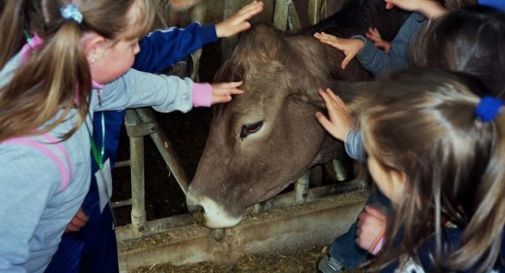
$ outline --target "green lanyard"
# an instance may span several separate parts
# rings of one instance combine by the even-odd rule
[[[102,144],[99,151],[97,146],[92,136],[91,131],[87,123],[85,122],[86,126],[90,139],[92,156],[99,169],[102,169],[104,165],[104,157],[105,137],[105,122],[104,113],[102,112],[100,116],[101,121],[102,133]]]

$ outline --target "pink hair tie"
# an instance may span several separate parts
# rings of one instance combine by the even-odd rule
[[[33,37],[29,37],[29,35],[25,32],[26,39],[27,43],[25,44],[21,50],[21,55],[23,62],[24,62],[28,61],[29,57],[33,51],[35,49],[39,48],[43,43],[44,42],[36,32]]]

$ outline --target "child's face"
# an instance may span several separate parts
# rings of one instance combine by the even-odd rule
[[[91,71],[93,80],[102,84],[106,84],[115,80],[128,71],[132,66],[135,60],[135,56],[140,50],[138,39],[127,40],[123,39],[117,41],[106,40],[103,44],[100,45],[99,54],[97,54],[97,59],[93,59],[90,64]]]
[[[382,164],[380,164],[374,156],[370,155],[368,157],[368,168],[373,179],[376,184],[383,194],[390,199],[393,203],[397,204],[400,202],[402,194],[403,194],[406,177],[405,173],[399,171],[395,169],[389,168],[384,168]]]

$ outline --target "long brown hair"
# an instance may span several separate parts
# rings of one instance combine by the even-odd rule
[[[478,78],[492,95],[505,98],[505,50],[505,14],[497,10],[483,6],[472,6],[464,9],[452,11],[441,17],[430,22],[412,44],[412,58],[415,65],[438,68],[451,71],[464,72]]]
[[[15,136],[38,134],[49,131],[66,119],[70,109],[77,109],[80,118],[73,128],[62,137],[67,138],[81,125],[88,110],[88,100],[91,90],[91,76],[87,60],[82,48],[81,37],[84,32],[93,31],[108,39],[114,39],[138,37],[150,28],[154,15],[147,0],[116,0],[112,1],[102,0],[44,0],[40,1],[20,0],[7,0],[0,21],[0,34],[4,35],[2,39],[2,48],[0,56],[0,67],[3,68],[7,62],[20,47],[24,30],[36,33],[45,41],[42,46],[33,51],[28,61],[20,66],[6,85],[0,88],[0,142]],[[80,24],[73,20],[64,19],[60,13],[60,7],[72,3],[77,4],[84,20]],[[60,110],[64,110],[60,115],[55,116]],[[39,128],[45,124],[46,128]]]
[[[379,82],[377,92],[362,99],[357,110],[368,153],[374,156],[384,168],[391,168],[405,173],[408,179],[402,198],[388,218],[386,238],[391,238],[384,247],[384,251],[377,259],[372,268],[381,268],[403,256],[418,259],[420,249],[426,247],[428,240],[435,240],[434,270],[429,272],[453,272],[475,269],[479,272],[488,272],[496,265],[499,257],[505,220],[505,115],[500,113],[492,122],[484,122],[476,116],[475,110],[480,98],[474,93],[483,93],[483,87],[475,80],[441,71],[413,69],[394,74]],[[448,221],[464,230],[458,247],[443,240],[444,226]]]

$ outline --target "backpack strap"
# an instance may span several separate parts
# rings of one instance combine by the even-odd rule
[[[61,181],[59,190],[64,191],[67,187],[70,181],[71,168],[70,159],[69,155],[67,150],[61,142],[55,138],[46,133],[42,135],[42,138],[49,141],[49,143],[55,145],[54,147],[59,151],[60,151],[64,158],[64,162],[52,149],[51,151],[48,146],[41,142],[29,137],[18,137],[9,139],[1,143],[3,144],[22,145],[29,146],[41,152],[52,161],[54,162],[60,173]]]

